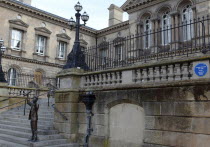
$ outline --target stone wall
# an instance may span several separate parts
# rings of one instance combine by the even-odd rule
[[[133,88],[129,90],[127,86],[122,89],[102,90],[94,91],[97,99],[93,111],[94,115],[92,124],[94,130],[91,139],[91,147],[98,147],[106,146],[115,147],[126,147],[130,146],[134,147],[145,146],[184,146],[197,147],[201,145],[208,147],[210,135],[208,124],[209,124],[210,98],[209,92],[210,88],[208,84],[209,80],[199,84],[193,83],[181,86],[171,83],[171,86],[163,87],[155,86],[151,88]],[[59,91],[56,96],[56,107],[70,119],[65,122],[57,113],[55,119],[56,125],[63,134],[68,134],[71,141],[80,142],[82,144],[84,135],[86,132],[85,106],[79,102],[79,92],[72,92],[68,91],[64,92]],[[142,138],[140,134],[144,134]]]
[[[209,57],[202,56],[188,59],[182,59],[171,61],[165,61],[156,63],[144,64],[136,66],[106,71],[102,71],[87,73],[77,69],[65,71],[61,71],[58,75],[60,79],[60,89],[56,94],[56,108],[68,117],[68,121],[55,112],[55,127],[72,142],[78,142],[83,145],[87,125],[86,120],[86,111],[79,95],[87,91],[93,91],[96,96],[96,101],[93,108],[94,117],[92,122],[93,132],[90,141],[91,147],[100,147],[104,146],[113,147],[137,147],[142,146],[149,147],[172,146],[197,147],[201,145],[204,147],[208,147],[210,134],[208,127],[210,105],[209,101],[210,97],[209,89],[210,91],[209,80],[210,72],[208,71],[205,76],[196,77],[195,67],[200,63],[205,63],[209,69]],[[170,67],[174,68],[171,73]]]

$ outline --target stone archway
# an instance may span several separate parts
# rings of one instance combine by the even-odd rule
[[[129,147],[127,146],[137,147],[141,146],[143,142],[143,135],[145,124],[144,116],[144,112],[143,108],[135,104],[123,103],[124,104],[119,104],[114,106],[110,109],[109,118],[109,146],[112,147]]]

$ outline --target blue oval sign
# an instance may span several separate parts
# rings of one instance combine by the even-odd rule
[[[196,65],[194,70],[196,74],[196,75],[201,77],[206,75],[208,71],[208,66],[204,63],[200,63]]]

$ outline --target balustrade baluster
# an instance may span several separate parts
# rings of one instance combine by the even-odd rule
[[[167,81],[167,69],[166,71],[167,67],[165,65],[163,66],[161,66],[161,81]]]
[[[175,74],[175,81],[181,80],[181,69],[180,64],[175,64],[174,70]]]
[[[188,63],[184,63],[182,66],[182,80],[189,80],[189,64]]]
[[[160,68],[159,67],[155,67],[155,82],[160,82]]]

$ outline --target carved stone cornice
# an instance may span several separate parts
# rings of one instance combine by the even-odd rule
[[[39,27],[35,28],[35,31],[42,32],[42,33],[51,34],[52,32],[45,27]]]
[[[120,23],[106,28],[98,31],[97,32],[98,37],[99,37],[109,34],[113,33],[118,32],[121,30],[129,28],[129,21],[125,21],[125,22]]]
[[[20,61],[30,63],[43,65],[55,67],[59,68],[63,68],[64,65],[58,64],[47,62],[38,61],[33,59],[31,59],[20,57],[13,56],[5,54],[1,57],[8,59]]]
[[[69,20],[64,18],[53,14],[39,9],[29,5],[27,5],[23,3],[18,2],[15,0],[0,0],[0,6],[3,7],[7,8],[20,13],[36,18],[41,19],[39,20],[47,21],[54,24],[58,25],[65,28],[69,28],[68,21]],[[85,33],[83,34],[88,34],[92,35],[92,36],[96,34],[96,30],[88,27],[81,27],[81,32]]]
[[[71,36],[70,38],[66,33],[63,33],[55,35],[59,38],[62,38],[67,40],[71,40]]]
[[[14,19],[16,20],[9,20],[9,23],[12,24],[20,26],[27,28],[30,26],[24,22],[23,21],[19,19]]]
[[[130,14],[130,13],[135,12],[141,9],[157,4],[168,0],[127,0],[121,7],[123,10],[124,11]]]

